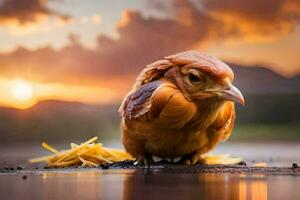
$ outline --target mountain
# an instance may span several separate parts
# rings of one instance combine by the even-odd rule
[[[235,74],[235,78],[234,82],[237,87],[245,94],[249,95],[250,94],[291,94],[300,93],[300,75],[290,78],[284,77],[272,71],[266,67],[262,66],[253,66],[239,65],[231,63],[228,63],[232,68]]]
[[[117,105],[107,105],[103,106],[82,104],[82,103],[58,101],[54,100],[50,100],[37,103],[37,104],[30,108],[23,110],[11,108],[0,107],[0,142],[35,140],[44,141],[50,141],[59,139],[64,140],[76,140],[84,138],[89,138],[98,135],[102,138],[109,138],[117,135],[109,135],[112,134],[118,134],[118,130],[119,118],[117,111]]]

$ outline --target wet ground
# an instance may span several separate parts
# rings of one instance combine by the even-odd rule
[[[254,200],[277,199],[300,199],[300,170],[298,166],[300,162],[300,147],[298,143],[266,144],[254,144],[227,144],[219,147],[214,153],[229,153],[233,156],[244,157],[247,165],[221,166],[222,165],[208,166],[199,165],[193,166],[158,164],[149,167],[135,166],[130,163],[119,163],[103,168],[84,168],[46,169],[41,165],[28,165],[26,159],[44,154],[37,145],[12,147],[8,148],[3,144],[0,148],[1,153],[0,160],[0,199],[67,199],[172,199],[249,199]],[[267,162],[269,167],[253,167],[254,162]]]
[[[3,172],[0,176],[0,189],[1,199],[24,199],[22,200],[40,199],[134,199],[228,199],[232,200],[239,199],[244,200],[248,199],[255,200],[278,199],[300,199],[300,169],[294,172],[284,173],[259,173],[259,171],[249,173],[240,171],[239,173],[225,172],[221,173],[210,171],[205,172],[200,170],[183,170],[179,168],[168,169],[156,167],[150,168],[126,169],[74,169],[52,170],[39,170],[31,171],[23,170],[8,172]]]

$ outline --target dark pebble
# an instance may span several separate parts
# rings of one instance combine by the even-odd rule
[[[8,167],[4,167],[5,170],[9,170],[9,168]]]
[[[167,165],[171,163],[166,160],[162,160],[160,161],[155,163],[158,164],[166,164]]]
[[[125,164],[133,164],[134,161],[128,160],[126,160],[121,163]]]
[[[110,166],[111,167],[112,167],[127,168],[131,166],[133,166],[134,161],[128,160],[124,160],[126,161],[112,163]]]
[[[298,164],[297,163],[293,163],[292,166],[292,168],[298,168]]]
[[[26,174],[25,176],[24,174],[22,177],[23,180],[26,180],[27,178]]]
[[[107,163],[104,163],[100,165],[102,169],[107,169],[111,166]]]
[[[8,169],[13,171],[14,169],[14,167],[11,167]]]
[[[239,165],[246,166],[247,165],[245,161],[241,161],[237,164]]]
[[[18,170],[22,170],[26,168],[20,165],[18,166],[17,167]]]

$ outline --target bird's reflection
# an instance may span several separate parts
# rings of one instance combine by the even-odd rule
[[[255,175],[247,176],[242,174],[242,175],[238,176],[240,177],[239,182],[239,199],[244,200],[248,199],[255,200],[264,200],[268,199],[268,191],[266,177],[263,175]]]
[[[103,192],[103,183],[101,180],[101,173],[94,171],[89,172],[78,172],[64,173],[48,172],[41,174],[43,185],[42,183],[41,192],[42,199],[51,199],[59,195],[61,199],[88,199],[101,197],[101,195]],[[35,187],[39,188],[40,186],[39,184]]]
[[[233,200],[237,199],[244,200],[264,200],[268,199],[267,190],[267,182],[265,176],[249,175],[242,175],[203,173],[195,174],[189,173],[183,174],[177,173],[165,173],[146,170],[144,172],[136,171],[131,175],[125,177],[124,182],[123,200],[136,199],[228,199]]]
[[[264,200],[268,199],[268,193],[267,178],[263,175],[236,174],[218,173],[180,173],[155,169],[140,169],[136,170],[114,170],[66,173],[42,173],[42,185],[36,188],[41,187],[43,197],[47,198],[56,195],[58,192],[63,199],[95,199],[121,199],[125,200],[136,199],[204,199],[257,200]]]

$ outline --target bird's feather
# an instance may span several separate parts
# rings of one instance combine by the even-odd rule
[[[200,69],[204,72],[218,78],[223,78],[227,77],[228,78],[232,81],[234,77],[233,71],[232,70],[229,66],[213,56],[211,56],[205,53],[200,53],[196,51],[187,51],[165,57],[165,59],[166,59],[174,65],[182,66],[187,65],[191,65]]]
[[[232,102],[226,102],[222,109],[221,108],[216,119],[212,126],[211,125],[212,130],[218,132],[218,134],[221,142],[222,141],[226,141],[229,137],[231,135],[235,120],[235,112],[234,103]]]
[[[161,81],[154,81],[143,85],[129,94],[125,99],[123,103],[120,108],[121,115],[126,119],[131,119],[136,118],[146,113],[150,110],[151,106],[150,98],[155,90],[161,85]]]
[[[169,86],[166,85],[155,92],[152,98],[152,105],[151,114],[156,113],[161,128],[178,129],[182,128],[185,125],[194,117],[197,111],[197,107],[194,103],[187,100],[178,88],[172,87],[171,83]],[[156,108],[159,111],[153,112]],[[157,114],[159,112],[159,117]]]
[[[133,89],[137,89],[138,88],[142,85],[159,79],[164,76],[165,72],[167,71],[174,66],[171,62],[165,59],[162,59],[146,66],[142,72],[140,73],[134,86],[133,85]]]

